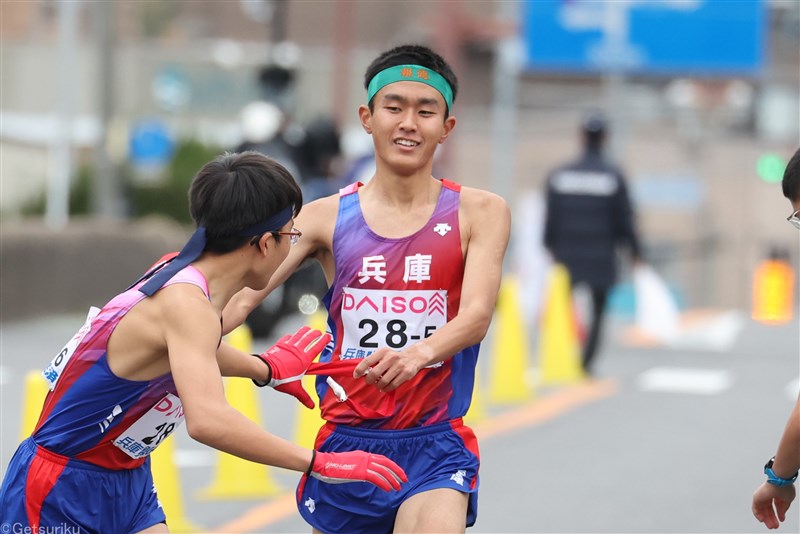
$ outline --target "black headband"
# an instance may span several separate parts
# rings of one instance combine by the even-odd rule
[[[150,297],[178,272],[197,259],[203,252],[207,243],[205,228],[200,225],[177,256],[172,259],[165,267],[156,273],[152,270],[143,277],[137,283],[146,278],[151,277],[138,291]],[[292,206],[287,206],[284,210],[266,220],[244,229],[235,235],[245,237],[263,234],[270,231],[276,231],[283,227],[292,218],[293,212]]]

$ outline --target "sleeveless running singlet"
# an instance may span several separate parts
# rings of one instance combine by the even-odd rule
[[[137,289],[144,281],[111,299],[102,310],[92,309],[85,325],[42,373],[52,386],[32,436],[36,444],[54,453],[111,469],[132,469],[143,464],[148,454],[183,421],[183,410],[170,372],[149,381],[132,381],[117,377],[110,370],[107,359],[107,343],[116,326],[129,310],[147,296]],[[165,286],[177,283],[191,283],[201,288],[208,299],[209,294],[206,280],[197,269],[189,265],[166,282]]]
[[[368,227],[360,207],[358,189],[362,184],[356,183],[341,190],[338,215],[333,238],[336,276],[323,300],[329,312],[328,328],[333,334],[333,340],[320,357],[321,362],[363,358],[382,346],[400,351],[433,334],[458,313],[464,268],[458,217],[460,185],[442,179],[442,187],[433,215],[420,230],[404,238],[387,238],[379,236]],[[440,364],[425,368],[391,394],[383,394],[363,380],[337,375],[336,380],[346,391],[349,402],[340,402],[323,377],[318,378],[317,386],[323,418],[331,423],[379,429],[398,429],[436,424],[463,416],[468,410],[472,394],[479,344],[467,348]]]

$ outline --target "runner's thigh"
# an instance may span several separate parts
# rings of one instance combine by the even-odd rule
[[[439,534],[462,533],[466,530],[466,519],[468,503],[468,494],[447,488],[439,488],[415,494],[404,502],[400,507],[396,519],[394,532],[398,534],[411,533],[434,533]]]

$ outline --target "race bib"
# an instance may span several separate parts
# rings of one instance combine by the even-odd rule
[[[180,399],[171,393],[167,393],[158,403],[140,417],[122,434],[112,443],[132,458],[137,459],[148,455],[184,421],[184,413]]]
[[[344,288],[341,315],[344,331],[341,353],[341,359],[364,358],[378,348],[385,347],[399,351],[430,336],[447,322],[447,290],[380,290],[349,288]]]
[[[85,322],[83,325],[42,372],[42,374],[48,383],[50,391],[54,389],[57,381],[74,353],[77,347],[91,330],[91,323],[101,310],[96,307],[91,306]]]

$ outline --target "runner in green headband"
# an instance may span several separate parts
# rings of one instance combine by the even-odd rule
[[[412,81],[426,84],[436,89],[443,96],[449,112],[452,107],[454,97],[453,90],[450,85],[444,77],[438,73],[428,68],[414,64],[403,64],[387,68],[379,72],[369,81],[367,101],[371,101],[375,94],[384,87],[392,83],[403,81]]]

